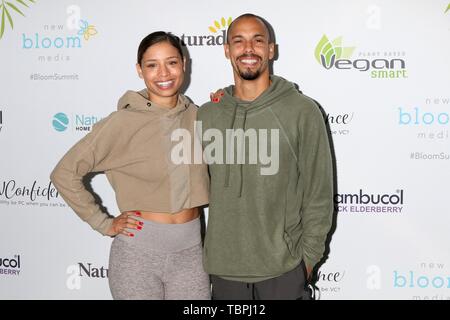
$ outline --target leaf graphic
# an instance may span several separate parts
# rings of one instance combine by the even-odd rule
[[[211,32],[216,33],[217,31],[215,28],[210,26],[209,29]]]
[[[14,26],[13,23],[12,19],[7,9],[6,8],[5,4],[4,7],[3,5],[4,11],[6,14],[12,29],[13,29]]]
[[[330,50],[329,49],[325,55],[325,60],[328,66],[329,64],[330,66],[330,61],[331,61],[333,56],[336,57],[336,55],[335,51],[333,47],[331,47]]]
[[[80,18],[79,24],[80,28],[82,28],[84,31],[88,26],[88,22],[84,20],[81,20]]]
[[[28,5],[22,0],[15,0],[26,7],[28,7]]]
[[[226,21],[224,17],[221,18],[221,23],[222,27],[226,27]]]
[[[346,58],[346,59],[350,58],[353,53],[353,51],[354,51],[356,47],[343,47],[342,50],[343,50],[342,53],[342,58]]]
[[[2,17],[1,21],[0,34],[0,39],[1,39],[4,33],[5,23],[5,9],[3,5],[2,10]]]
[[[214,22],[214,26],[215,25],[217,29],[220,29],[221,27],[219,22],[215,20]]]
[[[320,56],[322,52],[323,47],[328,43],[329,43],[329,41],[326,35],[323,35],[321,39],[316,47],[315,52],[315,57],[318,62],[321,63],[321,59]]]
[[[450,9],[450,3],[449,3],[445,11],[446,14]]]
[[[98,33],[96,29],[95,30],[95,26],[91,25],[90,25],[87,30],[87,31],[91,36],[96,34]]]
[[[84,38],[85,40],[89,40],[90,36],[92,36],[98,33],[97,32],[97,31],[94,26],[90,25],[85,31],[84,34]]]
[[[232,17],[229,17],[228,19],[227,26],[231,26],[230,25],[232,21]]]
[[[20,14],[25,17],[25,16],[15,5],[10,2],[7,2],[8,6],[9,6],[14,10]]]
[[[17,7],[17,5],[10,1],[2,0],[1,1],[0,8],[2,12],[1,22],[0,29],[0,38],[1,40],[3,36],[5,31],[6,18],[7,19],[12,29],[14,28],[14,24],[9,9],[8,11],[8,7],[10,8],[17,13],[25,17],[24,13]],[[22,0],[16,0],[16,2],[26,7],[29,7],[27,3]],[[34,4],[36,0],[27,0]]]

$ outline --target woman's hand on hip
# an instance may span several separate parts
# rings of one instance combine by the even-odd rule
[[[127,211],[114,218],[112,224],[108,233],[111,236],[115,236],[119,234],[122,234],[130,237],[134,237],[134,233],[128,231],[127,229],[137,230],[141,230],[144,223],[134,218],[134,216],[141,217],[141,213],[138,211]]]

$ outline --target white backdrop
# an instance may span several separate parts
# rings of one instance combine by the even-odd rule
[[[303,93],[316,99],[328,114],[336,153],[338,185],[336,201],[339,211],[327,261],[320,269],[318,285],[322,299],[450,299],[450,211],[448,182],[450,178],[450,118],[449,102],[450,66],[449,57],[450,5],[448,0],[419,1],[358,0],[282,1],[173,1],[165,6],[161,1],[39,0],[34,3],[24,0],[28,7],[15,0],[10,0],[3,22],[0,43],[0,220],[0,299],[110,299],[107,272],[110,239],[94,232],[66,206],[49,181],[49,174],[62,155],[90,129],[91,125],[115,110],[117,100],[128,89],[141,90],[145,84],[137,77],[134,66],[138,44],[145,35],[156,30],[167,30],[185,38],[192,61],[191,83],[185,93],[199,105],[209,99],[209,93],[232,82],[232,71],[221,46],[222,23],[249,11],[265,17],[275,30],[279,53],[273,72],[298,84]],[[111,213],[117,214],[113,191],[102,174],[92,180],[93,187]],[[320,53],[333,60],[320,61]]]

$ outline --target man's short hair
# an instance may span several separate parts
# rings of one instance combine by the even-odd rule
[[[239,16],[235,19],[232,22],[229,26],[227,30],[227,44],[229,44],[229,40],[228,36],[229,32],[232,28],[234,23],[238,20],[242,18],[254,18],[259,20],[263,23],[267,30],[268,34],[268,39],[269,43],[274,43],[274,39],[273,30],[270,24],[263,18],[257,15],[250,13],[246,13]]]

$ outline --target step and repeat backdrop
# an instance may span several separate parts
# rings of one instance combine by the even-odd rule
[[[336,225],[331,240],[328,257],[317,273],[320,299],[450,299],[450,13],[449,0],[404,0],[232,1],[173,1],[166,4],[162,1],[0,0],[0,219],[0,299],[111,299],[108,284],[108,262],[111,239],[100,235],[79,219],[65,203],[49,180],[49,174],[63,154],[89,131],[95,123],[115,110],[118,98],[128,89],[139,90],[145,87],[135,70],[136,53],[140,40],[149,33],[158,30],[170,31],[182,38],[190,55],[189,79],[186,95],[199,105],[209,100],[209,93],[232,83],[232,69],[223,52],[225,30],[232,19],[249,11],[267,19],[275,31],[278,53],[273,69],[274,73],[297,83],[302,92],[318,101],[326,113],[335,150],[337,178],[336,203]],[[118,214],[113,191],[103,174],[92,178],[92,187],[110,213]]]

